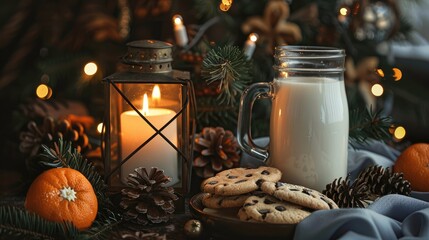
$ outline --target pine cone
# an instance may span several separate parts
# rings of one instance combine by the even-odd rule
[[[379,166],[375,165],[368,167],[363,171],[359,174],[357,180],[365,184],[369,187],[369,191],[373,194],[377,196],[381,196],[389,194],[396,194],[409,195],[411,192],[411,185],[408,180],[404,179],[402,173],[393,173],[392,168],[386,168]]]
[[[333,200],[340,208],[357,208],[355,207],[364,208],[368,203],[368,188],[365,184],[361,183],[360,184],[356,181],[350,186],[350,180],[348,175],[344,181],[342,178],[336,179],[331,183],[327,185],[325,190],[322,193]]]
[[[80,123],[76,122],[71,123],[67,120],[56,121],[51,117],[45,117],[42,124],[38,125],[35,121],[30,121],[27,125],[27,130],[20,133],[20,144],[19,148],[22,153],[27,154],[30,158],[36,155],[42,150],[41,145],[43,144],[48,146],[52,146],[52,143],[56,141],[61,138],[72,143],[72,146],[76,148],[79,152],[84,153],[91,148],[89,141],[84,128]]]
[[[145,168],[139,167],[134,170],[134,173],[130,173],[127,179],[127,185],[129,186],[121,190],[122,198],[119,206],[125,210],[124,215],[124,219],[133,223],[147,225],[149,222],[154,223],[159,223],[169,221],[169,214],[174,213],[174,206],[173,202],[179,198],[174,193],[174,189],[171,187],[164,187],[165,184],[171,181],[171,180],[168,176],[164,175],[164,171],[157,168],[152,168],[149,174]]]
[[[239,147],[235,137],[231,131],[218,127],[215,128],[205,127],[200,134],[196,134],[194,149],[196,153],[193,163],[194,168],[198,176],[205,178],[210,177],[223,170],[239,166],[240,155],[239,154]]]
[[[379,197],[389,194],[396,194],[409,195],[411,191],[411,185],[408,181],[404,179],[402,173],[393,173],[391,169],[376,165],[368,167],[360,173],[351,186],[348,176],[345,180],[341,181],[341,178],[335,180],[331,183],[327,185],[323,193],[335,201],[339,207],[365,207],[369,202],[374,200]]]

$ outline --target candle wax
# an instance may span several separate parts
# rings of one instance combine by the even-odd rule
[[[250,59],[252,56],[255,50],[256,46],[255,42],[249,39],[245,42],[245,43],[243,51],[245,56],[247,56],[247,59]]]
[[[176,23],[174,26],[174,30],[176,42],[177,45],[183,47],[188,43],[188,38],[185,26],[184,25],[180,23]]]
[[[178,153],[174,148],[159,135],[157,135],[136,153],[125,163],[121,167],[121,181],[125,184],[128,174],[133,172],[136,167],[145,167],[149,172],[152,166],[164,170],[165,174],[171,178],[171,182],[167,186],[173,185],[179,181],[178,174]],[[155,133],[154,129],[134,111],[127,111],[121,114],[121,141],[122,159],[125,158]],[[167,122],[175,116],[175,112],[169,109],[157,108],[151,108],[145,117],[158,129],[162,128]],[[177,147],[177,122],[175,118],[162,132],[163,135]]]

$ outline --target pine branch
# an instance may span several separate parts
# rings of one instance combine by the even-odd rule
[[[223,47],[216,47],[209,52],[203,61],[202,66],[202,78],[206,80],[208,84],[217,84],[221,93],[219,95],[217,99],[221,104],[225,103],[229,105],[234,105],[241,94],[250,82],[251,80],[252,62],[247,59],[242,50],[235,46],[225,46]]]
[[[66,167],[71,168],[68,164],[68,159],[71,147],[71,142],[64,144],[64,140],[60,139],[59,143],[54,143],[54,148],[50,148],[46,145],[42,145],[43,151],[44,149],[44,154],[41,154],[41,156],[46,158],[50,160],[51,161],[41,161],[41,164],[46,166],[49,167],[55,168],[56,167]]]
[[[43,155],[46,159],[43,164],[50,167],[69,167],[79,171],[87,178],[92,185],[97,196],[99,207],[97,217],[91,228],[83,232],[79,232],[72,223],[56,223],[48,221],[36,215],[14,207],[0,207],[0,235],[7,235],[11,237],[16,237],[34,239],[106,239],[111,232],[113,228],[121,223],[121,217],[108,209],[113,206],[110,200],[105,193],[106,191],[106,186],[102,178],[95,169],[92,163],[88,162],[76,149],[72,147],[70,142],[64,142],[61,138],[55,143],[53,148],[42,145],[45,152]]]
[[[105,213],[105,214],[97,218],[97,221],[94,222],[90,230],[85,231],[84,235],[89,239],[97,240],[98,239],[102,240],[107,239],[108,239],[113,229],[117,227],[118,225],[122,223],[122,219],[118,219],[118,215],[111,211],[107,209],[106,208]]]
[[[57,142],[54,143],[54,149],[48,147],[42,144],[45,153],[41,155],[43,156],[48,160],[41,163],[45,164],[44,165],[52,167],[69,167],[79,171],[86,177],[93,187],[95,193],[97,197],[99,205],[99,210],[97,216],[97,222],[101,218],[107,219],[111,213],[108,209],[112,207],[112,203],[106,194],[106,189],[107,187],[102,177],[98,173],[95,168],[93,164],[83,157],[80,152],[78,152],[76,148],[73,148],[70,142],[64,142],[61,137]]]
[[[8,239],[76,239],[79,234],[79,230],[70,222],[58,223],[46,220],[37,215],[15,207],[3,206],[0,209],[0,236],[8,236]]]
[[[236,130],[238,114],[238,106],[230,106],[223,104],[218,104],[215,97],[200,97],[198,100],[197,107],[198,111],[197,114],[198,124],[198,128],[201,129],[207,126],[213,126],[213,123],[216,123],[216,125],[232,131]]]
[[[368,139],[372,139],[381,141],[390,139],[391,137],[389,130],[391,123],[391,118],[381,116],[381,110],[374,112],[370,108],[369,110],[365,107],[354,109],[349,111],[349,118],[350,116],[349,125],[349,143],[353,146],[360,144],[366,144]]]

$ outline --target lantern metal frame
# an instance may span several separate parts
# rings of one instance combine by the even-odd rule
[[[102,137],[102,150],[104,161],[104,172],[105,180],[109,187],[113,191],[117,191],[122,184],[112,183],[112,178],[115,174],[119,174],[122,165],[129,160],[152,140],[157,136],[162,137],[178,154],[180,181],[180,186],[173,186],[176,194],[180,197],[176,204],[176,211],[183,212],[185,199],[190,191],[194,137],[196,128],[195,117],[196,111],[194,89],[189,73],[185,72],[172,70],[172,45],[164,42],[153,40],[143,40],[132,42],[127,44],[128,50],[121,60],[127,70],[115,73],[103,79],[105,83],[105,97],[106,109],[104,119],[104,125]],[[177,85],[181,90],[180,97],[181,107],[170,120],[159,129],[152,124],[137,108],[121,89],[122,84],[148,84]],[[111,104],[115,101],[119,106],[122,99],[155,131],[148,139],[143,142],[127,156],[121,159],[120,146],[116,146],[117,150],[117,165],[112,168],[112,124],[111,119],[112,113]],[[172,143],[162,132],[170,123],[180,118],[181,127],[178,139],[179,147]],[[113,100],[111,94],[112,87],[121,98],[121,100]],[[120,114],[121,110],[115,112]],[[117,144],[121,144],[120,139]]]

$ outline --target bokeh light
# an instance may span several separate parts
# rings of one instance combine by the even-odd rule
[[[397,140],[402,140],[406,135],[406,131],[404,127],[403,126],[400,126],[396,127],[393,133],[394,138]]]
[[[395,81],[397,81],[401,80],[402,76],[402,71],[400,69],[396,68],[392,68],[393,74],[394,72],[393,77]]]
[[[50,98],[52,95],[52,89],[48,86],[45,84],[40,84],[36,89],[36,94],[38,98],[43,99],[45,100]]]
[[[376,70],[377,74],[381,77],[384,77],[385,75],[383,70],[382,69],[378,69]]]
[[[100,122],[97,126],[97,132],[101,134],[103,130],[104,125],[102,121],[101,124]]]
[[[379,84],[375,84],[371,87],[371,91],[373,95],[379,97],[377,96],[381,96],[384,92],[384,88]]]
[[[226,5],[222,3],[221,4],[220,2],[219,7],[220,10],[225,12],[229,10],[231,6],[232,5]]]
[[[222,0],[222,3],[225,5],[231,5],[233,1],[234,0]]]
[[[84,71],[86,75],[90,76],[94,75],[97,71],[98,70],[98,66],[93,62],[90,62],[86,64],[84,68]]]
[[[340,8],[339,12],[342,16],[346,16],[348,13],[348,9],[344,7]]]

